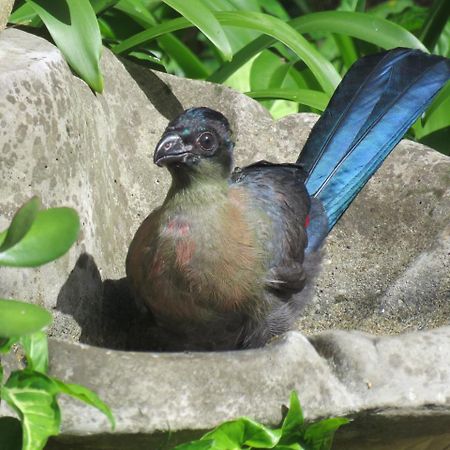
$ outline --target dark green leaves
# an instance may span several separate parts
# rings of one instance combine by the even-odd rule
[[[204,435],[200,440],[178,446],[173,450],[228,450],[255,449],[259,448],[281,450],[330,450],[333,437],[336,430],[341,426],[349,422],[347,419],[341,418],[326,419],[309,425],[305,425],[300,404],[296,393],[292,391],[290,399],[290,406],[280,429],[271,429],[246,417],[223,423],[212,431]]]
[[[102,47],[101,37],[94,10],[88,0],[27,0],[27,2],[41,18],[56,44],[73,70],[81,76],[94,91],[103,92],[103,79],[99,65]]]
[[[17,301],[15,300],[6,300],[0,299],[0,337],[16,337],[33,333],[38,331],[49,325],[52,320],[51,314],[43,308],[35,305]]]
[[[39,203],[37,199],[33,198],[16,213],[8,230],[0,234],[0,265],[18,267],[32,267],[44,264],[61,256],[70,248],[77,238],[79,230],[79,221],[78,216],[74,210],[69,208],[53,208],[41,211],[37,211]]]

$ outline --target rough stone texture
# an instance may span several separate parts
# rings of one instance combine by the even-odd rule
[[[34,271],[0,268],[1,296],[29,299],[55,312],[55,324],[50,333],[66,341],[51,341],[52,370],[57,376],[93,387],[111,404],[118,418],[118,433],[110,435],[105,419],[90,408],[64,400],[64,433],[50,448],[66,448],[129,448],[132,434],[133,448],[155,448],[167,439],[167,430],[175,431],[174,442],[188,440],[221,420],[245,414],[270,424],[278,422],[280,405],[288,399],[289,391],[297,388],[309,419],[342,413],[356,420],[339,434],[336,448],[382,450],[390,448],[445,450],[450,443],[450,329],[446,328],[396,337],[378,338],[356,332],[328,332],[311,337],[310,342],[294,331],[266,349],[236,353],[167,354],[122,352],[73,344],[77,341],[115,348],[143,348],[149,343],[141,333],[149,322],[138,320],[123,283],[125,251],[136,228],[151,209],[162,201],[168,185],[168,174],[151,163],[153,149],[168,120],[186,107],[204,105],[220,110],[228,116],[236,135],[236,159],[239,166],[256,160],[293,161],[316,119],[313,115],[293,115],[275,123],[258,103],[226,87],[186,80],[122,64],[106,50],[102,62],[106,89],[102,95],[95,95],[84,82],[72,74],[57,49],[44,40],[12,29],[0,33],[0,170],[1,178],[0,229],[7,225],[18,206],[34,194],[39,194],[46,206],[67,205],[78,209],[84,229],[75,247],[62,259]],[[330,328],[355,328],[387,335],[448,324],[450,309],[450,159],[413,142],[403,141],[350,207],[328,239],[323,271],[317,280],[316,295],[299,327],[308,334]]]
[[[87,448],[97,442],[109,442],[112,448],[127,449],[127,433],[140,433],[140,439],[132,449],[157,448],[167,440],[169,429],[173,434],[169,446],[196,435],[222,421],[244,415],[275,426],[280,420],[280,405],[286,403],[292,388],[299,393],[307,420],[313,420],[333,413],[350,416],[354,421],[339,431],[334,449],[376,450],[387,449],[445,450],[450,446],[450,326],[436,330],[393,337],[378,338],[359,332],[332,331],[323,333],[308,340],[297,332],[292,332],[265,348],[253,351],[213,353],[142,353],[107,351],[97,348],[53,341],[51,347],[53,373],[61,378],[82,383],[98,391],[113,409],[117,419],[117,432],[122,438],[106,436],[110,433],[106,420],[93,409],[71,400],[64,400],[63,407],[66,417],[63,436],[54,441],[55,449],[64,442],[64,448],[71,443],[76,448]],[[135,374],[135,384],[130,384],[130,374]],[[79,435],[92,434],[89,441]],[[194,435],[185,435],[189,429]]]
[[[14,0],[0,0],[0,32],[5,29],[8,19],[12,9],[13,8]]]

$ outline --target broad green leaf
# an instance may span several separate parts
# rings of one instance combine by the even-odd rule
[[[272,430],[246,417],[243,417],[236,420],[223,423],[212,431],[204,435],[201,439],[213,439],[215,442],[215,449],[220,450],[229,450],[240,449],[243,445],[255,448],[272,448],[279,442],[281,430]]]
[[[77,238],[79,230],[79,221],[77,213],[73,209],[62,207],[39,211],[31,227],[25,236],[14,246],[0,253],[0,265],[19,267],[32,267],[41,265],[54,260],[66,253]]]
[[[184,0],[162,0],[168,5],[177,11],[200,30],[221,52],[225,60],[231,60],[232,56],[231,48],[227,38],[221,26],[211,11],[199,0],[190,0],[187,2]]]
[[[324,111],[329,101],[330,97],[325,93],[318,91],[303,89],[286,89],[282,88],[278,89],[273,88],[269,89],[246,92],[247,95],[255,99],[282,99],[291,101],[306,105],[321,111]]]
[[[113,415],[110,409],[99,397],[96,393],[83,386],[75,384],[66,383],[53,377],[53,381],[57,387],[59,392],[65,394],[69,395],[87,404],[96,408],[103,413],[107,417],[110,422],[112,429],[116,428],[115,427],[115,420]]]
[[[22,430],[20,421],[18,419],[11,417],[0,417],[0,450],[22,450]]]
[[[250,86],[252,91],[263,89],[270,87],[280,87],[280,85],[276,86],[271,86],[271,81],[274,74],[280,66],[286,67],[288,71],[290,66],[282,61],[281,58],[276,55],[271,51],[265,50],[258,55],[253,61],[250,76]]]
[[[222,25],[246,28],[250,28],[272,36],[274,39],[282,42],[298,55],[312,71],[324,90],[331,94],[339,82],[340,77],[330,62],[323,58],[319,52],[302,36],[286,23],[274,17],[265,14],[254,12],[229,11],[215,13],[216,18]],[[186,20],[182,18],[177,18],[140,33],[124,41],[113,48],[116,53],[120,53],[150,40],[163,34],[185,28],[189,26]],[[270,44],[274,41],[269,40]]]
[[[14,300],[8,300],[0,299],[0,336],[4,338],[22,336],[40,331],[51,323],[52,317],[50,313],[43,308],[36,305],[26,303]]]
[[[292,20],[288,24],[300,33],[321,32],[327,32],[346,35],[371,43],[386,49],[400,47],[416,48],[428,52],[425,46],[413,35],[401,27],[387,20],[364,13],[340,11],[312,13]],[[219,83],[224,81],[242,65],[264,49],[274,44],[277,40],[270,36],[261,36],[235,54],[232,61],[224,64],[207,79],[211,81]],[[219,13],[216,16],[220,22],[221,17]]]
[[[197,440],[199,441],[194,441],[176,446],[173,450],[214,450],[217,448],[214,440]]]
[[[103,92],[103,79],[99,65],[102,47],[100,32],[94,10],[88,0],[26,0],[33,8],[43,21],[56,44],[73,70],[82,77],[92,89],[98,92]]]
[[[13,372],[3,387],[1,393],[2,398],[19,416],[22,422],[23,444],[23,450],[38,450],[43,448],[49,437],[59,433],[61,417],[60,412],[55,396],[57,390],[55,385],[50,378],[41,373],[27,370]]]
[[[20,342],[25,352],[27,363],[27,367],[38,372],[46,374],[48,370],[48,344],[47,335],[42,331],[33,333],[20,337]]]
[[[40,201],[38,197],[34,197],[23,205],[15,214],[8,229],[0,247],[0,253],[3,252],[12,247],[16,244],[24,237],[31,227],[31,226],[37,215],[40,205]]]
[[[342,426],[350,422],[347,418],[330,418],[312,424],[307,427],[304,432],[304,436],[305,442],[311,446],[311,450],[330,450],[335,432]]]

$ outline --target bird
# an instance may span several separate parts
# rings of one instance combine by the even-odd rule
[[[168,170],[171,176],[171,184],[163,203],[151,212],[138,229],[130,245],[126,260],[127,279],[133,298],[149,309],[159,327],[175,338],[175,350],[230,350],[260,347],[293,327],[309,298],[314,275],[318,273],[324,240],[351,202],[410,127],[423,112],[450,77],[450,60],[411,49],[397,48],[360,58],[348,71],[313,128],[296,162],[276,163],[259,161],[243,168],[235,168],[233,162],[234,142],[230,123],[222,113],[204,106],[190,108],[170,121],[154,151],[153,160],[155,164]]]

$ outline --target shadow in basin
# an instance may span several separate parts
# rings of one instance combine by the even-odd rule
[[[150,313],[138,307],[129,292],[126,278],[102,281],[100,273],[94,259],[91,255],[84,253],[79,258],[58,296],[56,310],[73,317],[81,329],[80,342],[88,344],[112,349],[141,351],[148,350],[158,351],[166,347],[167,337],[156,325]]]

